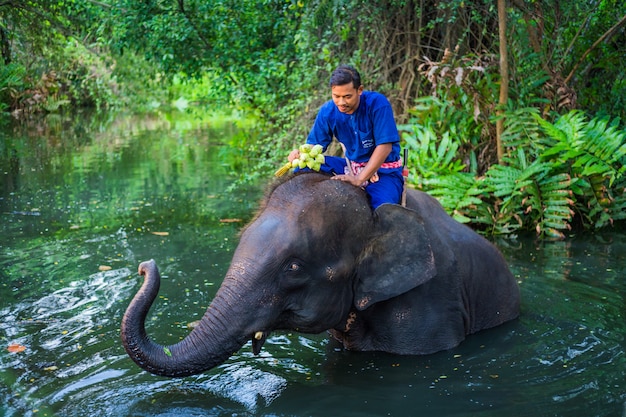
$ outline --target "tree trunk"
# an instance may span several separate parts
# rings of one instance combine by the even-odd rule
[[[499,41],[500,61],[500,88],[499,101],[497,110],[496,133],[496,140],[498,163],[502,164],[504,153],[502,141],[502,133],[504,129],[504,113],[508,98],[508,85],[509,81],[508,60],[506,38],[506,0],[498,0]]]
[[[2,58],[5,66],[11,64],[11,50],[8,32],[4,27],[0,27],[0,46]]]

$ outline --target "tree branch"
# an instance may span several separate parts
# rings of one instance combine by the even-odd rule
[[[592,13],[588,14],[583,24],[578,28],[577,32],[572,39],[570,43],[566,49],[564,55],[563,53],[562,58],[557,66],[558,67],[562,66],[561,65],[564,61],[565,57],[569,54],[573,47],[576,41],[582,33],[585,28],[586,28],[588,23],[593,15],[593,11]]]
[[[498,117],[496,121],[496,143],[498,163],[502,165],[504,154],[504,150],[502,140],[502,136],[504,129],[504,110],[508,101],[509,87],[509,79],[506,28],[507,17],[506,8],[506,0],[498,0],[497,4],[498,14],[499,38],[500,66],[500,87],[498,107],[496,111]]]
[[[101,7],[110,9],[112,6],[109,4],[104,3],[100,1],[94,0],[86,0],[90,3],[97,5]],[[120,10],[124,10],[126,9],[122,9]]]
[[[591,47],[586,50],[578,61],[574,66],[569,75],[565,78],[564,83],[567,84],[571,79],[577,70],[580,65],[589,54],[601,43],[613,36],[622,25],[626,24],[626,15],[624,15],[618,23],[617,23],[602,35]]]
[[[184,7],[184,0],[178,0],[179,10],[184,17],[196,33],[201,42],[205,45],[206,48],[210,50],[212,46],[200,31],[191,18],[188,14]]]

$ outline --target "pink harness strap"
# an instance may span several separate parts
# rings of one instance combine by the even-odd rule
[[[400,168],[404,165],[402,159],[392,162],[386,162],[381,165],[380,168],[389,169]],[[353,171],[358,171],[356,170],[361,169],[367,165],[367,162],[358,162],[350,161]]]
[[[351,175],[358,175],[364,168],[367,164],[367,162],[359,162],[349,161],[350,164],[349,168]],[[380,168],[392,169],[395,168],[402,168],[403,164],[402,158],[397,161],[391,162],[386,162],[382,164]],[[379,178],[378,176],[378,172],[375,172],[370,179],[363,184],[362,187],[368,186],[368,183],[373,183],[377,182]]]

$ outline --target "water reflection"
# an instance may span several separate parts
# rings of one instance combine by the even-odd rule
[[[257,358],[247,344],[223,365],[202,375],[173,381],[141,372],[126,355],[119,339],[119,321],[140,280],[135,271],[140,260],[157,258],[163,277],[160,296],[147,321],[148,332],[160,343],[174,343],[189,333],[188,324],[201,316],[214,295],[229,264],[241,225],[253,215],[260,190],[247,194],[224,191],[234,182],[233,165],[225,157],[224,142],[238,131],[233,125],[214,126],[165,115],[144,120],[85,120],[81,127],[59,119],[50,126],[5,134],[0,152],[0,309],[0,416],[234,416],[383,416],[432,415],[527,416],[623,416],[626,399],[625,281],[626,234],[615,232],[578,236],[563,242],[538,243],[531,239],[498,241],[522,289],[522,316],[518,321],[472,336],[456,349],[423,357],[345,352],[324,335],[278,333],[271,336]],[[4,348],[12,344],[26,347],[23,353],[10,353]]]

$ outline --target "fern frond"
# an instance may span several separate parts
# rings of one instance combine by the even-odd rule
[[[577,209],[582,215],[586,225],[604,226],[623,216],[619,210],[622,206],[614,201],[612,194],[615,184],[623,179],[626,172],[626,132],[618,128],[619,124],[617,120],[611,121],[607,118],[595,118],[589,121],[581,111],[573,111],[562,116],[553,124],[539,118],[538,122],[553,143],[552,147],[544,151],[540,156],[540,160],[553,163],[555,168],[570,175],[568,190],[575,194],[580,201],[577,205]],[[555,200],[559,198],[574,198],[563,193],[559,195],[555,193],[543,195],[543,198]],[[564,184],[544,184],[544,192],[558,190]],[[567,217],[563,212],[556,214]]]
[[[567,140],[567,135],[565,132],[555,125],[542,118],[537,112],[531,115],[537,122],[547,136],[552,142],[554,144],[568,141]],[[550,150],[547,151],[550,152]]]
[[[571,207],[574,203],[571,197],[571,192],[569,189],[571,183],[571,179],[568,174],[563,173],[555,175],[547,175],[538,181],[537,185],[539,193],[541,208],[540,218],[537,222],[537,229],[543,235],[554,237],[556,231],[571,230],[571,223],[574,213]]]
[[[565,173],[561,173],[559,174],[551,175],[547,177],[542,181],[542,185],[541,189],[543,194],[563,194],[572,195],[568,188],[571,183],[571,178],[569,174]],[[545,166],[547,164],[541,164]]]
[[[538,116],[538,109],[533,107],[513,110],[505,113],[505,123],[504,130],[502,134],[502,142],[504,147],[513,150],[522,150],[529,147],[532,151],[533,156],[536,156],[537,150],[544,148],[541,140],[543,137],[542,131],[536,120],[535,116]]]
[[[485,175],[485,183],[488,187],[487,190],[493,193],[496,197],[500,197],[512,195],[517,187],[517,182],[520,177],[522,171],[518,168],[510,166],[498,165],[492,165]]]
[[[608,119],[600,118],[586,122],[585,116],[579,111],[573,111],[559,118],[555,125],[535,116],[544,130],[555,142],[554,146],[542,153],[541,160],[549,160],[556,156],[562,161],[571,163],[572,175],[586,177],[594,175],[600,175],[608,179],[611,186],[615,178],[626,170],[621,162],[626,154],[626,132],[617,130],[615,125],[608,126]]]
[[[447,212],[460,222],[467,223],[471,220],[471,211],[475,210],[475,207],[483,204],[482,200],[477,196],[480,193],[476,186],[476,180],[473,175],[465,173],[455,173],[449,175],[431,178],[424,182],[429,188],[427,192],[437,198]]]

